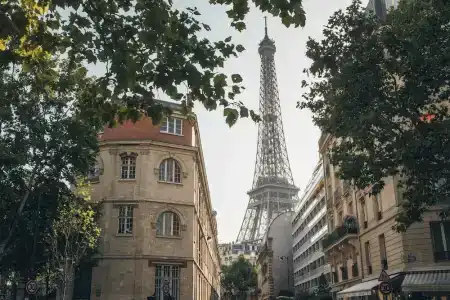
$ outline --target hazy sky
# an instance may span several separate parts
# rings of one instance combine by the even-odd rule
[[[317,144],[320,132],[313,124],[309,111],[296,109],[296,104],[302,97],[301,81],[307,77],[301,71],[310,65],[311,61],[305,57],[306,43],[309,36],[318,39],[322,39],[322,29],[333,12],[348,6],[352,0],[303,0],[307,15],[306,28],[287,28],[282,25],[279,19],[268,16],[268,34],[275,42],[277,49],[275,56],[279,91],[286,140],[289,157],[295,183],[301,190],[299,195],[301,195],[319,158]],[[245,212],[248,201],[247,191],[251,189],[256,153],[257,125],[249,119],[243,119],[230,129],[226,123],[221,109],[209,113],[198,104],[195,109],[198,117],[210,191],[214,209],[217,213],[219,242],[230,242],[236,240]],[[212,40],[220,40],[232,35],[235,44],[242,44],[246,49],[239,57],[228,61],[224,71],[228,74],[238,73],[242,75],[246,89],[237,99],[243,102],[249,108],[257,110],[259,99],[260,58],[257,50],[264,33],[264,15],[253,6],[246,19],[247,30],[240,33],[231,28],[225,12],[225,7],[210,5],[207,0],[175,0],[175,5],[197,7],[202,14],[199,18],[202,22],[209,24],[212,29],[207,36]],[[90,68],[91,73],[96,74],[104,73],[102,66],[97,65]],[[369,0],[361,0],[365,6]]]
[[[306,28],[285,28],[278,19],[268,17],[268,28],[269,36],[274,39],[277,49],[275,57],[284,129],[291,167],[296,185],[303,191],[319,158],[317,144],[320,132],[313,124],[309,111],[296,109],[296,104],[302,97],[301,81],[306,77],[301,71],[310,65],[311,61],[305,57],[306,43],[309,36],[321,40],[323,27],[334,11],[348,6],[352,0],[305,0],[304,5],[307,15]],[[230,242],[236,239],[243,219],[249,198],[246,192],[251,189],[256,154],[257,126],[250,120],[241,120],[230,129],[224,122],[222,111],[208,112],[198,106],[197,111],[210,189],[214,209],[218,212],[217,217],[220,242]],[[236,32],[230,27],[223,8],[219,6],[212,7],[204,0],[190,0],[189,5],[196,6],[203,15],[202,20],[211,26],[212,30],[209,38],[215,39],[225,38],[231,35],[234,41],[243,45],[246,49],[240,57],[229,61],[225,68],[227,73],[241,73],[247,90],[238,98],[250,108],[257,109],[259,98],[260,59],[257,51],[258,45],[264,34],[264,15],[256,9],[252,9],[246,20],[247,30],[241,33]]]

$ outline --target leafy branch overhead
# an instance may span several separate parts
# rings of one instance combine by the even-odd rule
[[[67,54],[70,61],[85,65],[102,63],[106,69],[105,74],[95,80],[99,87],[92,95],[96,100],[89,104],[96,109],[104,122],[110,122],[113,126],[116,118],[137,120],[142,114],[150,115],[155,123],[159,123],[164,113],[169,113],[153,101],[161,90],[173,100],[179,101],[187,107],[192,107],[195,101],[200,101],[208,110],[214,110],[218,106],[239,108],[244,105],[233,98],[243,90],[242,79],[238,74],[228,76],[219,72],[228,58],[235,57],[245,50],[243,46],[233,44],[230,37],[220,41],[213,41],[200,37],[201,31],[212,31],[211,27],[197,20],[201,14],[197,8],[177,9],[171,1],[89,0],[70,1],[66,0],[11,0],[0,2],[0,63],[6,66],[13,62],[24,71],[30,70],[29,66],[52,56]],[[305,26],[305,15],[301,0],[287,2],[276,0],[253,0],[254,4],[262,11],[280,17],[286,26]],[[249,11],[250,1],[210,0],[211,4],[225,6],[233,27],[240,31],[245,29],[244,20]],[[257,114],[249,113],[254,120],[258,120]],[[229,125],[234,117],[227,119]]]
[[[404,230],[414,222],[422,220],[423,213],[433,205],[448,202],[450,190],[450,132],[448,107],[450,76],[450,4],[448,0],[425,0],[421,1],[401,1],[398,8],[389,12],[385,21],[381,21],[375,16],[367,13],[357,0],[345,11],[338,11],[329,20],[323,31],[325,37],[321,42],[311,39],[307,42],[307,56],[314,62],[305,73],[315,77],[314,81],[304,83],[309,89],[299,107],[311,109],[315,123],[324,131],[338,140],[332,152],[332,163],[340,167],[340,176],[344,179],[353,179],[360,189],[374,184],[378,189],[382,188],[386,178],[395,175],[400,178],[401,212],[397,219],[397,230]]]

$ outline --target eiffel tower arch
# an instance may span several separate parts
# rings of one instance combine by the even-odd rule
[[[268,37],[266,18],[265,23],[265,35],[258,48],[261,60],[260,87],[260,94],[259,107],[261,120],[259,123],[256,160],[252,188],[248,193],[249,200],[245,215],[236,241],[256,243],[262,240],[271,221],[281,212],[292,211],[298,200],[298,193],[299,189],[295,186],[289,162],[284,133],[278,89],[274,57],[276,50],[274,41]]]

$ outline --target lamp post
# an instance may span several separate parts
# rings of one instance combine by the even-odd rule
[[[287,256],[280,256],[280,259],[284,261],[286,261],[287,269],[287,277],[288,287],[288,291],[291,292],[290,279],[290,274],[289,261],[289,257]]]

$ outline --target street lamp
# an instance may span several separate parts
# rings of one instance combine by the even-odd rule
[[[290,279],[290,274],[289,261],[289,257],[287,256],[280,256],[280,259],[284,261],[286,261],[287,267],[287,277],[288,287],[288,291],[291,292]]]

